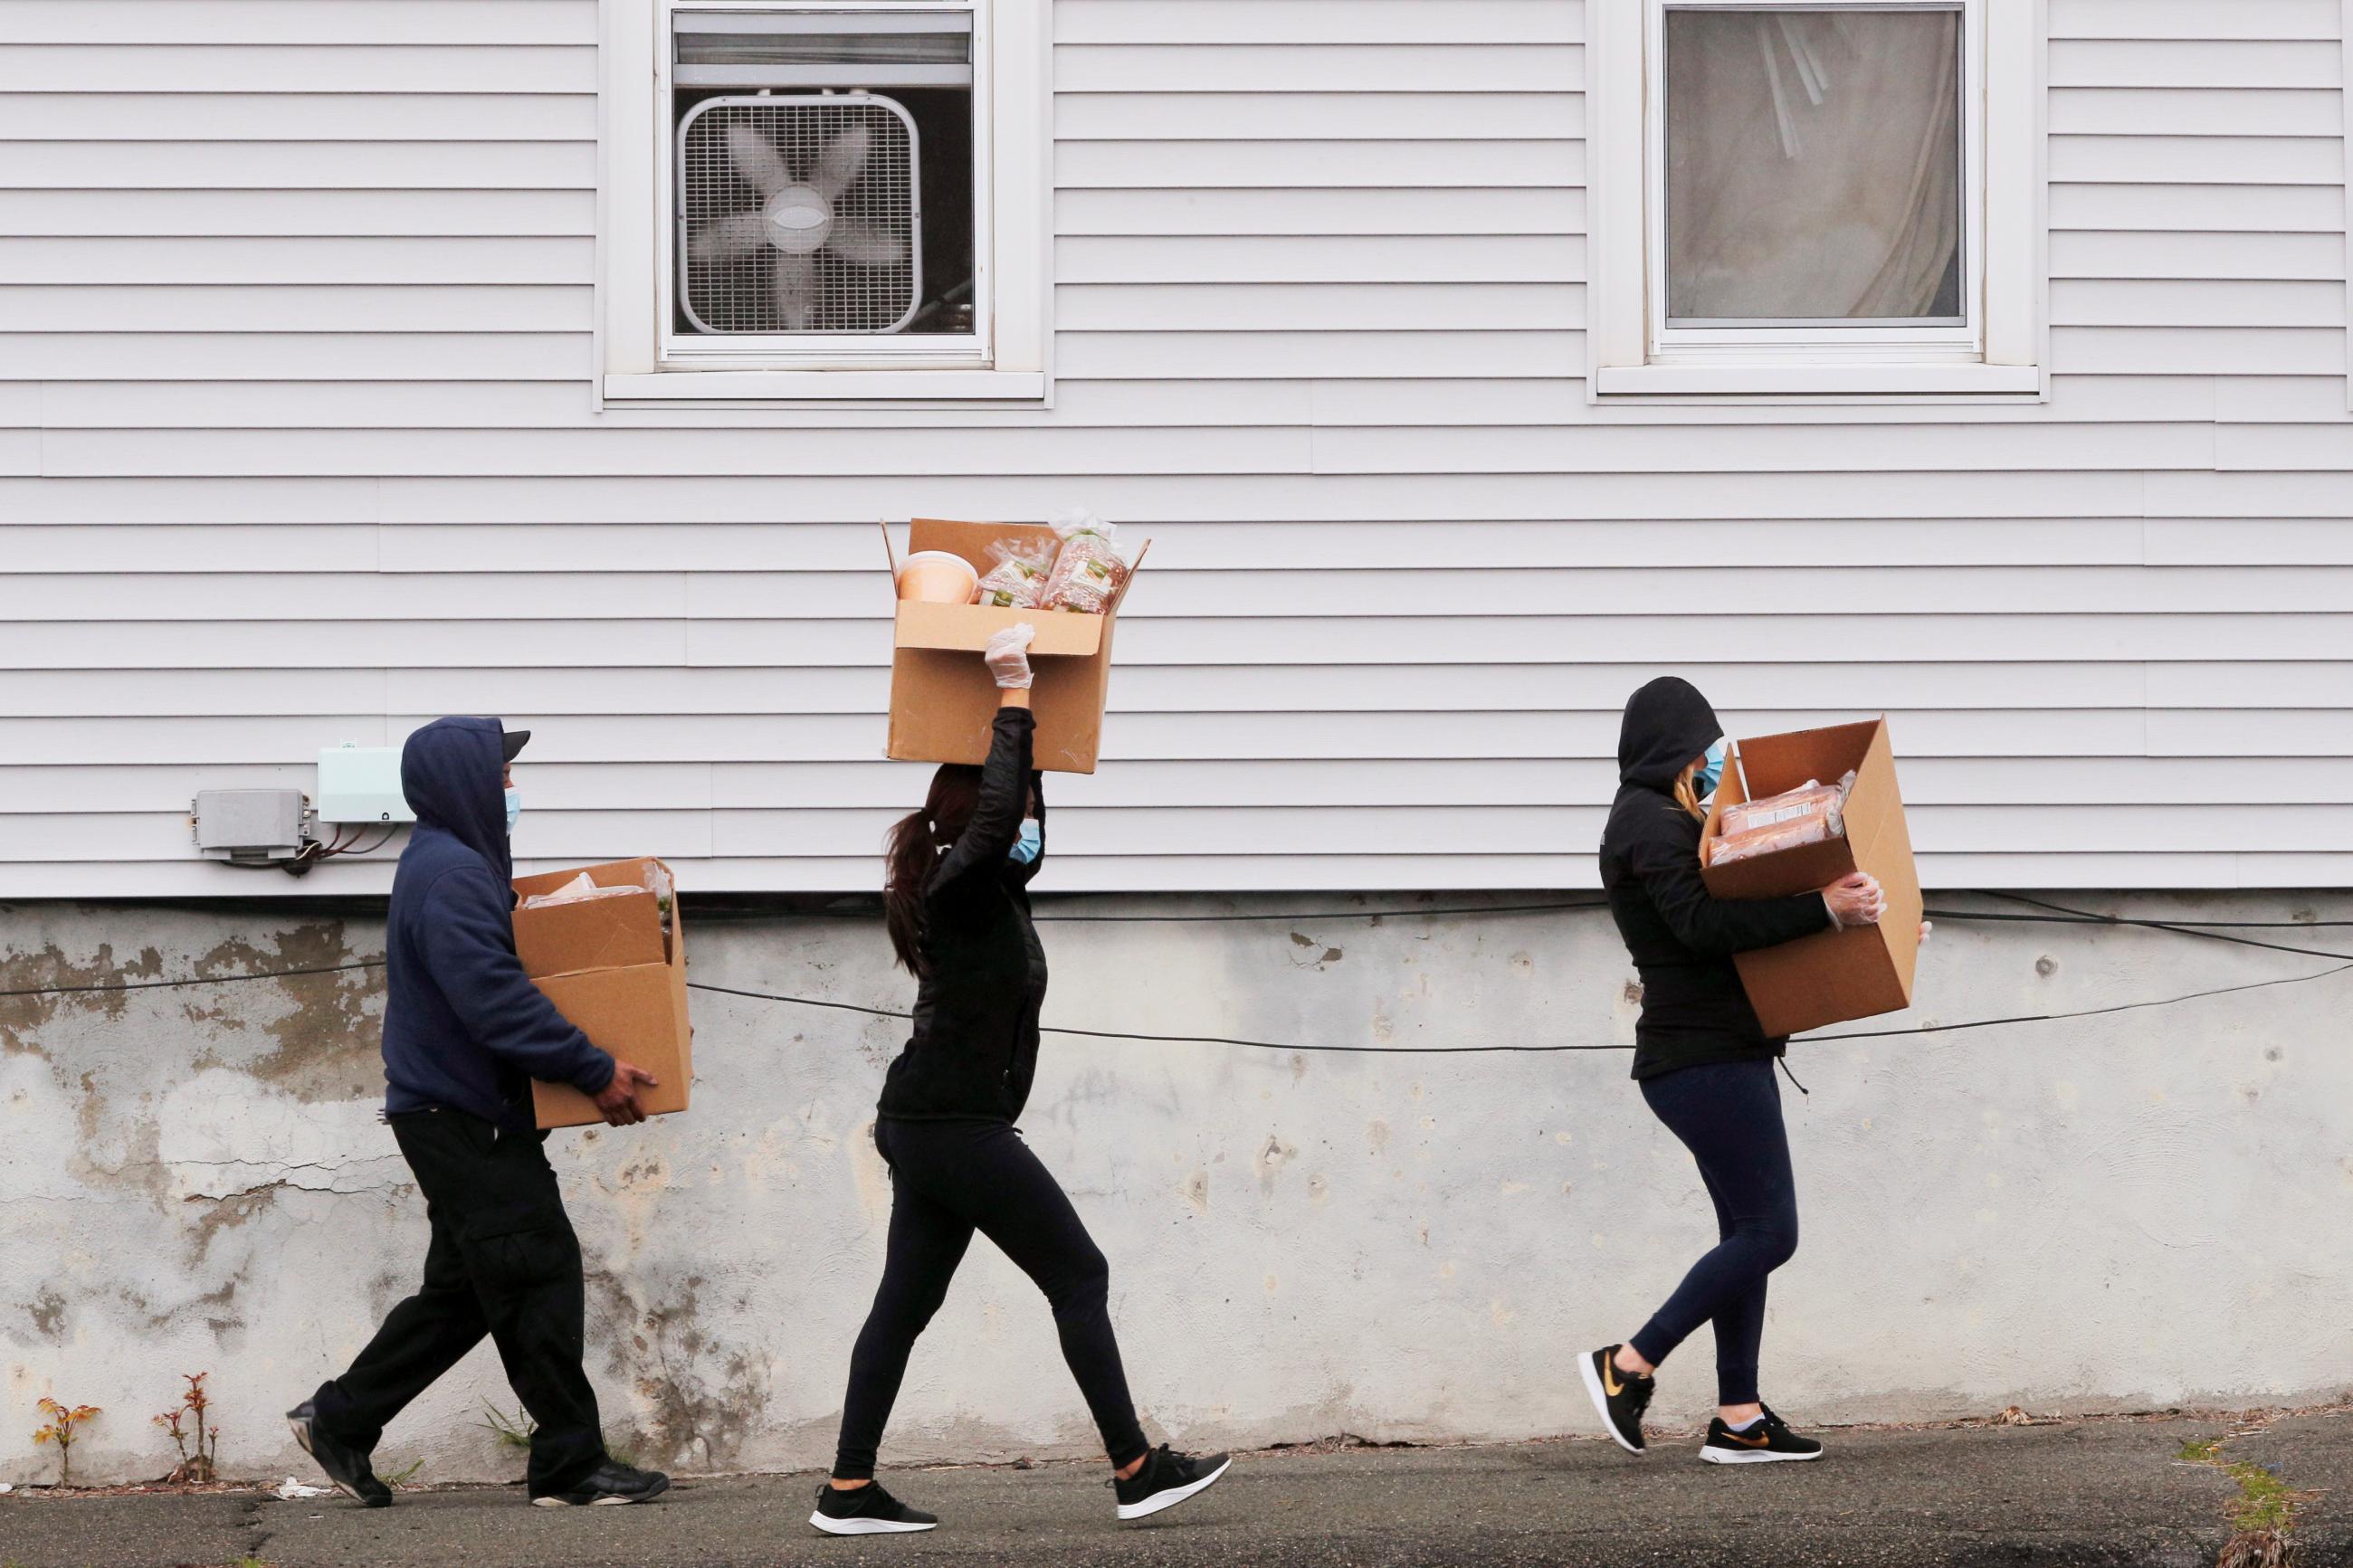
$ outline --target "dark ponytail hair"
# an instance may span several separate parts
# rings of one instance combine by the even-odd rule
[[[936,771],[924,806],[894,823],[885,838],[886,878],[884,900],[887,931],[900,965],[919,977],[923,973],[924,892],[941,853],[953,844],[966,827],[978,805],[981,768],[948,763]]]

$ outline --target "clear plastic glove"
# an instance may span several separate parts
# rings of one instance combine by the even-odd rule
[[[1919,931],[1919,943],[1924,946],[1928,942],[1933,933],[1934,928],[1933,921],[1922,921]]]
[[[997,686],[1004,689],[1029,689],[1034,682],[1027,650],[1035,637],[1035,626],[1024,622],[998,632],[990,638],[984,651],[984,659]]]
[[[1841,929],[1875,925],[1883,916],[1885,911],[1884,894],[1876,880],[1866,873],[1855,872],[1822,889],[1821,895],[1836,925]]]

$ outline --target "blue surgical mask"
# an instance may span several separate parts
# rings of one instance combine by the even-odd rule
[[[519,790],[511,787],[504,790],[504,814],[507,831],[512,835],[518,822],[522,808],[522,801]]]
[[[1719,737],[1706,751],[1702,767],[1694,776],[1694,787],[1698,796],[1704,798],[1715,792],[1722,779],[1728,752],[1728,743],[1726,738]]]
[[[1028,865],[1037,860],[1042,851],[1042,829],[1037,819],[1026,819],[1022,822],[1018,841],[1008,853],[1010,860],[1017,865]]]

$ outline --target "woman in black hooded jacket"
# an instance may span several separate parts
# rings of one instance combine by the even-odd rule
[[[1688,682],[1668,676],[1643,685],[1625,708],[1619,752],[1621,782],[1600,845],[1600,874],[1614,918],[1641,978],[1642,1003],[1632,1072],[1651,1110],[1692,1152],[1717,1213],[1721,1242],[1694,1265],[1672,1296],[1630,1341],[1589,1352],[1579,1364],[1584,1384],[1614,1438],[1631,1453],[1644,1451],[1641,1417],[1651,1396],[1655,1366],[1704,1321],[1714,1322],[1720,1405],[1700,1454],[1716,1464],[1815,1458],[1821,1444],[1793,1433],[1757,1396],[1757,1367],[1768,1274],[1794,1254],[1799,1228],[1790,1159],[1773,1068],[1787,1041],[1766,1037],[1743,988],[1731,955],[1798,939],[1835,926],[1874,923],[1884,910],[1876,881],[1859,873],[1817,893],[1759,900],[1723,901],[1709,894],[1698,868],[1704,797],[1714,791],[1725,761],[1724,732],[1709,702]]]
[[[936,1518],[902,1504],[872,1479],[877,1449],[914,1342],[938,1308],[976,1229],[986,1235],[1047,1294],[1066,1361],[1085,1395],[1113,1466],[1118,1519],[1139,1519],[1194,1497],[1223,1476],[1227,1455],[1196,1458],[1146,1444],[1132,1405],[1108,1311],[1108,1266],[1064,1194],[1014,1127],[1031,1089],[1048,974],[1026,890],[1043,863],[1045,815],[1040,774],[1033,769],[1028,625],[994,637],[985,657],[1001,691],[989,754],[983,767],[942,766],[923,809],[900,821],[890,835],[885,915],[898,959],[919,978],[911,1039],[888,1071],[873,1136],[892,1177],[893,1199],[884,1275],[853,1352],[835,1466],[809,1522],[832,1535],[929,1531]]]

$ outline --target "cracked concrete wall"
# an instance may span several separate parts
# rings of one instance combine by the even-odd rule
[[[1810,1100],[1785,1089],[1807,1232],[1775,1285],[1767,1345],[1767,1396],[1800,1420],[1936,1418],[2021,1404],[2039,1412],[2340,1396],[2353,1379],[2340,1323],[2353,1269],[2349,976],[2076,1022],[1796,1048]],[[1591,1426],[1569,1358],[1631,1331],[1713,1237],[1708,1206],[1684,1152],[1645,1114],[1620,1053],[1378,1057],[1050,1037],[1025,1129],[1112,1258],[1114,1312],[1146,1427],[1186,1445],[1259,1444],[1349,1432],[1381,1439],[1506,1438]],[[370,973],[210,987],[0,999],[0,1479],[46,1477],[53,1458],[29,1442],[40,1394],[105,1407],[77,1446],[78,1478],[151,1478],[169,1468],[170,1441],[150,1424],[188,1372],[209,1371],[231,1473],[307,1473],[279,1414],[346,1362],[419,1272],[423,1209],[376,1112],[381,995]],[[591,1365],[611,1429],[647,1460],[689,1469],[815,1466],[828,1458],[849,1350],[879,1271],[889,1187],[867,1132],[897,1023],[698,994],[696,1110],[637,1130],[561,1131],[551,1142],[589,1264]],[[1362,1046],[1625,1043],[1636,1011],[1622,952],[1600,912],[1046,927],[1055,975],[1050,1023]],[[1035,1290],[984,1243],[915,1356],[884,1461],[1087,1453],[1094,1441]],[[1947,923],[1926,952],[1916,1023],[2094,1006],[2323,970],[2327,962],[2136,931]],[[313,967],[380,952],[378,921],[223,909],[0,907],[0,991]],[[902,1006],[909,994],[871,919],[746,917],[688,916],[696,980]],[[507,1477],[521,1468],[482,1426],[485,1404],[514,1408],[487,1346],[393,1426],[378,1462],[432,1477]],[[2134,910],[2214,919],[2353,919],[2353,897],[2132,897]],[[1713,1396],[1704,1332],[1668,1365],[1661,1415],[1695,1416]],[[1350,899],[1124,901],[1089,910],[1342,909]]]

